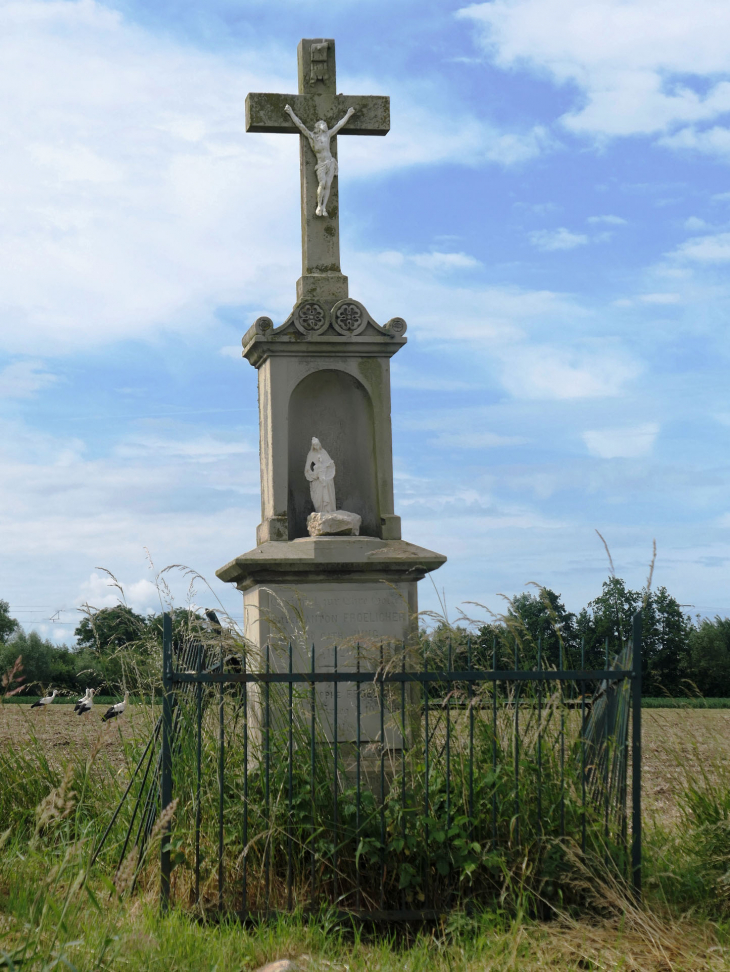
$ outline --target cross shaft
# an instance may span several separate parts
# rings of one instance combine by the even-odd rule
[[[339,244],[339,216],[337,176],[333,177],[326,208],[327,216],[316,215],[318,205],[317,192],[320,180],[316,170],[317,158],[307,138],[302,134],[285,110],[287,104],[310,132],[318,121],[324,121],[330,130],[353,108],[354,113],[339,132],[344,135],[386,135],[390,126],[390,104],[388,96],[349,96],[336,93],[335,42],[331,39],[303,39],[298,46],[298,95],[251,93],[246,97],[246,130],[250,132],[296,134],[300,137],[301,208],[302,236],[302,276],[297,285],[297,298],[312,297],[335,300],[347,296],[347,278],[341,274]],[[330,138],[330,152],[336,167],[337,151],[337,134]]]

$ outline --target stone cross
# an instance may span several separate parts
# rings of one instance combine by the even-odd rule
[[[342,135],[386,135],[390,126],[390,102],[388,96],[349,96],[336,93],[335,41],[331,39],[303,39],[298,46],[298,94],[249,93],[246,99],[246,132],[300,134],[300,152],[302,245],[302,277],[296,286],[299,301],[305,297],[335,300],[348,296],[347,279],[341,272],[339,246],[339,218],[337,176],[333,179],[326,207],[327,216],[317,215],[319,178],[316,171],[317,159],[307,137],[302,134],[291,115],[295,115],[309,132],[322,120],[331,131],[352,110],[352,114],[338,130]],[[330,151],[336,167],[337,152],[336,133],[330,138]]]

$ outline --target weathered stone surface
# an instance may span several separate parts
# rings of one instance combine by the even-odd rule
[[[358,536],[362,519],[359,515],[341,510],[330,513],[311,513],[307,519],[307,529],[311,537],[330,536]]]
[[[330,129],[353,109],[340,134],[383,134],[389,129],[389,99],[380,96],[356,98],[337,94],[334,40],[302,40],[298,50],[299,95],[249,95],[246,106],[247,131],[299,132],[285,108],[288,103],[306,131],[299,139],[302,192],[302,275],[297,284],[297,301],[290,315],[277,327],[270,317],[259,317],[243,338],[243,356],[258,370],[262,520],[257,532],[257,546],[216,571],[222,581],[235,584],[244,594],[245,637],[277,671],[307,672],[314,663],[321,670],[373,672],[386,660],[406,660],[418,631],[417,582],[446,561],[445,556],[401,540],[400,519],[394,512],[391,413],[390,358],[406,344],[406,322],[397,316],[380,326],[362,303],[349,297],[339,258],[338,177],[334,174],[325,214],[317,215],[317,159],[312,148],[314,125],[321,120]],[[316,683],[316,713],[330,735],[336,722],[344,761],[351,757],[359,740],[366,764],[368,747],[373,746],[372,764],[379,763],[383,745],[395,752],[404,746],[402,723],[373,683],[338,681]],[[328,505],[316,502],[306,475],[308,445],[316,436],[337,463],[337,492]],[[265,972],[294,972],[286,960],[266,966]],[[329,142],[332,157],[319,167],[337,159],[335,136]],[[364,766],[366,785],[380,786],[374,772],[372,782]]]
[[[298,583],[286,584],[267,582],[246,590],[244,597],[244,622],[247,635],[255,645],[268,648],[272,671],[287,672],[291,643],[293,671],[309,672],[314,646],[317,671],[333,671],[336,659],[338,672],[355,672],[359,663],[360,671],[374,671],[379,667],[381,645],[389,657],[398,656],[403,646],[410,643],[417,625],[417,584],[411,579],[384,584],[378,577],[349,579],[340,573],[316,582],[310,573]],[[335,692],[338,699],[337,726],[340,745],[355,743],[358,735],[356,683],[346,681],[338,684],[323,682],[315,685],[317,720],[327,738],[333,739]],[[363,745],[380,740],[380,697],[371,682],[360,688],[360,740]],[[386,707],[384,728],[388,749],[401,749],[402,737],[397,716]],[[358,538],[332,538],[312,540],[321,547],[358,542]]]
[[[307,537],[287,542],[268,541],[237,557],[216,572],[220,580],[235,584],[240,590],[245,591],[257,584],[279,583],[304,589],[307,584],[329,579],[371,581],[374,577],[392,583],[421,580],[429,572],[443,565],[447,558],[443,555],[402,540],[383,540],[376,538],[360,536],[356,537]]]
[[[298,49],[298,94],[250,93],[246,99],[246,131],[251,132],[274,132],[300,135],[301,186],[302,190],[302,258],[303,276],[309,278],[307,296],[325,298],[326,294],[317,291],[317,283],[321,280],[328,295],[332,289],[331,278],[340,273],[338,177],[334,176],[327,205],[327,219],[316,215],[318,179],[315,169],[317,162],[314,152],[285,109],[287,104],[310,132],[317,121],[324,121],[329,127],[347,115],[351,108],[354,112],[340,131],[342,135],[386,135],[390,127],[390,99],[386,96],[350,96],[337,93],[336,78],[335,43],[333,39],[302,39]],[[332,159],[337,160],[337,136],[333,136],[330,148]],[[345,290],[339,289],[338,297],[346,297],[346,279],[342,278]]]

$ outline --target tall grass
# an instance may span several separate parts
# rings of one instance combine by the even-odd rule
[[[71,759],[52,759],[37,735],[23,748],[11,741],[0,753],[0,965],[12,969],[191,969],[238,970],[290,955],[304,968],[393,969],[635,969],[644,972],[698,972],[729,967],[723,926],[686,918],[689,910],[723,918],[728,899],[730,780],[714,768],[702,776],[685,776],[681,799],[682,825],[674,835],[656,831],[649,841],[648,899],[637,909],[619,870],[604,867],[606,849],[621,854],[620,833],[610,828],[607,845],[603,814],[582,813],[582,755],[579,741],[580,715],[565,709],[559,696],[544,694],[539,720],[534,697],[523,695],[524,706],[510,709],[515,697],[499,696],[497,731],[492,731],[490,687],[485,685],[475,707],[475,767],[473,812],[469,812],[468,721],[465,690],[451,698],[451,756],[448,785],[444,746],[447,708],[443,694],[431,702],[432,754],[426,774],[423,746],[415,734],[405,757],[406,810],[403,814],[401,754],[388,754],[382,819],[378,787],[362,784],[359,835],[352,821],[357,812],[350,756],[341,754],[335,775],[330,726],[318,723],[313,781],[306,695],[294,723],[293,816],[288,814],[288,726],[274,725],[269,741],[268,811],[261,734],[250,725],[248,843],[243,845],[243,715],[241,694],[224,692],[224,910],[239,907],[244,854],[249,878],[249,907],[266,906],[265,867],[270,864],[270,907],[285,903],[288,832],[293,836],[295,905],[311,902],[311,851],[315,852],[317,892],[339,906],[353,906],[353,872],[360,869],[364,905],[379,905],[383,818],[386,838],[385,904],[454,907],[450,916],[402,938],[364,937],[359,926],[344,926],[333,910],[319,910],[311,922],[299,911],[289,918],[277,917],[244,933],[225,918],[209,925],[209,906],[217,906],[217,845],[219,696],[214,690],[203,709],[201,814],[202,886],[199,906],[194,899],[193,873],[197,791],[195,783],[196,739],[193,708],[181,709],[180,750],[175,759],[173,838],[175,910],[163,921],[157,910],[160,825],[144,851],[116,869],[133,803],[126,803],[95,866],[92,856],[160,711],[148,703],[134,707],[142,729],[123,741],[123,769],[107,761],[98,737]],[[337,897],[332,883],[332,816],[335,778],[340,832]],[[424,717],[416,699],[407,715],[408,731]],[[513,776],[516,759],[521,776],[519,829]],[[538,739],[542,788],[541,814],[537,813]],[[534,925],[526,918],[550,914],[550,925]],[[514,748],[514,715],[520,715],[519,749]],[[666,753],[681,774],[680,755]],[[578,846],[585,822],[586,853]],[[462,907],[471,896],[473,912]],[[373,749],[378,774],[380,752]]]
[[[426,753],[424,699],[409,695],[401,710],[400,690],[385,686],[384,708],[397,736],[407,739],[406,749],[389,749],[376,740],[362,747],[360,792],[356,787],[353,743],[340,739],[336,764],[331,730],[323,704],[316,707],[317,723],[312,737],[309,691],[294,693],[289,747],[287,686],[271,686],[269,730],[264,730],[260,692],[248,689],[247,722],[241,687],[202,690],[201,765],[200,794],[197,779],[196,697],[181,696],[175,744],[173,791],[177,800],[172,847],[174,864],[173,889],[176,900],[205,908],[269,910],[291,906],[318,907],[323,901],[347,909],[450,909],[475,900],[543,913],[553,907],[577,906],[582,898],[565,878],[570,867],[566,847],[572,840],[600,862],[611,861],[619,874],[627,874],[626,833],[614,799],[592,802],[599,751],[581,740],[581,711],[564,707],[564,687],[496,687],[483,682],[470,688],[457,684],[429,696],[429,747]],[[102,860],[111,868],[130,822],[127,810],[119,818]],[[152,864],[137,876],[142,886],[152,886],[157,874]],[[200,885],[194,875],[196,843],[200,848]],[[224,855],[219,855],[221,802]],[[445,667],[445,660],[431,656],[433,668]],[[225,727],[222,751],[220,744],[221,718]]]

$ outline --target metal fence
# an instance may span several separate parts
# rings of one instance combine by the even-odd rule
[[[534,669],[509,668],[499,668],[495,650],[491,669],[474,669],[468,648],[465,669],[453,670],[451,648],[438,671],[405,650],[380,649],[380,657],[365,670],[357,651],[344,671],[336,650],[310,652],[308,671],[296,670],[294,649],[272,656],[268,649],[254,672],[249,659],[193,646],[173,646],[171,618],[164,617],[163,696],[159,755],[146,798],[146,835],[157,812],[179,797],[178,809],[161,846],[161,904],[167,909],[172,894],[244,916],[326,905],[374,919],[422,919],[497,896],[512,865],[529,860],[540,897],[559,894],[567,839],[621,873],[639,897],[641,893],[641,614],[634,616],[631,642],[600,670],[564,668],[562,649],[555,668],[544,666],[540,648]],[[343,703],[354,712],[354,723],[342,733]],[[363,707],[368,710],[369,730],[363,735]]]

